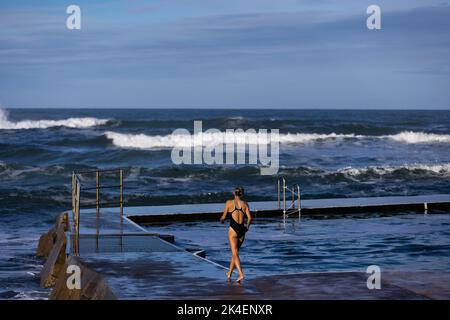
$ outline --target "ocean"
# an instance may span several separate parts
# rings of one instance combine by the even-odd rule
[[[222,202],[227,199],[235,186],[244,185],[247,201],[276,199],[276,176],[261,175],[258,165],[174,165],[171,160],[171,148],[183,146],[184,140],[171,134],[179,127],[193,132],[194,120],[203,120],[203,130],[214,128],[223,131],[230,129],[280,129],[280,166],[278,174],[286,176],[289,182],[301,184],[303,198],[361,197],[450,193],[450,111],[342,110],[282,110],[130,109],[0,109],[0,299],[36,299],[48,297],[48,290],[39,288],[38,277],[43,261],[34,257],[38,237],[50,228],[57,214],[71,207],[70,192],[72,171],[100,168],[125,168],[125,200],[127,205],[147,205]],[[114,197],[113,191],[105,196]]]

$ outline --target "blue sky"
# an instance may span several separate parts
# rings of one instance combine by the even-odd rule
[[[0,1],[0,107],[103,107],[248,108],[323,108],[450,109],[450,1],[391,0],[387,1],[347,0],[172,0],[70,1],[52,0],[30,1]],[[382,8],[382,31],[369,31],[366,27],[366,7],[375,3]],[[80,5],[82,13],[82,30],[66,30],[66,7],[71,4]]]

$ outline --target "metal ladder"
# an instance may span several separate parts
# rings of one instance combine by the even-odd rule
[[[279,177],[277,181],[278,197],[278,209],[283,209],[283,220],[285,221],[287,217],[295,213],[298,213],[298,218],[301,219],[301,195],[300,186],[297,184],[292,184],[291,188],[287,187],[286,180],[284,177]],[[291,192],[291,203],[289,207],[286,206],[286,193]],[[297,208],[296,206],[297,203]]]

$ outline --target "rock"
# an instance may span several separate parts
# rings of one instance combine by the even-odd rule
[[[66,258],[66,236],[64,230],[64,225],[60,224],[56,232],[56,240],[47,259],[41,272],[41,286],[46,288],[51,287],[56,283],[57,276],[65,262]]]
[[[51,228],[47,233],[42,235],[39,240],[38,248],[37,249],[36,256],[40,257],[44,257],[46,258],[49,256],[54,244],[56,241],[56,233],[55,228]]]
[[[53,287],[50,299],[79,300],[86,300],[117,299],[102,276],[96,272],[91,270],[82,264],[77,256],[70,256],[66,259],[66,252],[67,240],[66,233],[69,229],[69,217],[67,212],[58,215],[56,219],[54,227],[45,234],[41,236],[36,255],[44,257],[48,257],[41,272],[41,286],[48,288]],[[67,273],[67,268],[72,265],[76,265],[80,267],[80,277],[81,289],[70,289],[67,285],[67,279],[72,275]]]
[[[50,298],[52,300],[113,300],[117,299],[112,291],[107,284],[107,283],[101,275],[82,264],[79,258],[71,255],[67,260],[63,268],[61,268],[59,275],[58,273],[57,281],[51,293]],[[72,274],[67,272],[69,266],[77,265],[80,269],[80,279],[81,289],[70,289],[67,285],[67,280]]]
[[[64,226],[64,231],[68,231],[69,229],[68,217],[68,213],[66,212],[63,213],[57,216],[55,226],[57,228],[62,225]]]
[[[56,230],[61,227],[63,228],[63,231],[68,231],[69,227],[68,218],[68,214],[69,213],[65,212],[61,214],[56,218],[55,226],[52,228],[45,234],[40,237],[36,254],[39,257],[43,257],[47,258],[50,254],[53,247],[56,242],[57,234]]]

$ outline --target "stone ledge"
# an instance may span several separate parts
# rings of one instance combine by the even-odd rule
[[[57,241],[57,231],[60,226],[63,226],[64,231],[68,231],[68,216],[67,211],[57,216],[54,228],[52,228],[45,234],[40,237],[38,247],[36,252],[36,256],[48,258],[51,252],[53,247]]]
[[[66,243],[67,245],[66,235],[64,231],[64,226],[60,225],[56,232],[56,242],[52,247],[48,258],[45,263],[40,275],[41,279],[40,283],[42,287],[48,288],[54,286],[57,279],[58,274],[60,270],[64,264],[66,259]]]
[[[67,257],[66,253],[67,239],[66,233],[69,228],[68,214],[66,212],[59,215],[56,219],[55,225],[46,233],[40,237],[36,255],[47,258],[40,275],[41,279],[40,285],[45,288],[54,287],[49,298],[53,300],[108,300],[117,299],[105,280],[99,273],[91,270],[81,263],[80,258],[72,255]],[[67,285],[67,280],[70,275],[66,271],[70,265],[77,265],[80,269],[80,279],[81,289],[69,289]]]
[[[58,274],[56,283],[51,293],[50,298],[52,300],[116,300],[117,298],[109,287],[107,283],[101,275],[82,264],[80,258],[75,256],[70,256]],[[67,274],[67,270],[70,265],[75,265],[79,267],[81,272],[80,279],[81,285],[81,289],[69,289],[67,285],[67,280],[71,274]]]

